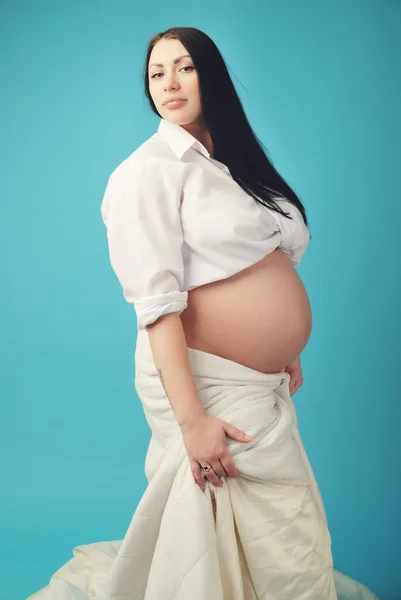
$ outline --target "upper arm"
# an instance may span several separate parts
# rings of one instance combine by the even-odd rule
[[[146,165],[138,163],[127,165],[114,171],[108,180],[101,208],[102,216],[106,226],[110,260],[113,269],[122,287],[124,298],[135,306],[138,322],[138,329],[143,329],[162,315],[172,312],[181,312],[186,308],[188,292],[184,290],[184,267],[182,254],[183,234],[179,210],[179,191],[170,180],[166,180],[157,165]]]

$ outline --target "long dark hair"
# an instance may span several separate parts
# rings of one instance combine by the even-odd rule
[[[199,78],[200,95],[203,119],[206,127],[211,136],[214,147],[213,157],[227,166],[234,180],[250,195],[258,202],[281,214],[287,218],[292,218],[289,214],[283,211],[273,198],[282,198],[289,201],[299,209],[307,227],[308,223],[305,209],[298,197],[278,172],[267,155],[268,151],[252,130],[221,53],[210,37],[199,29],[190,27],[172,27],[165,31],[154,35],[149,42],[144,68],[145,92],[153,111],[160,117],[149,90],[148,67],[151,52],[156,43],[162,38],[179,40],[191,56]]]

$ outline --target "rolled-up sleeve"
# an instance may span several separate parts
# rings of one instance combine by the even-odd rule
[[[109,176],[101,207],[102,218],[106,226],[110,263],[122,287],[123,295],[126,301],[134,305],[137,316],[138,330],[142,330],[156,321],[160,316],[173,312],[181,313],[187,306],[188,292],[183,289],[184,281],[184,267],[182,254],[183,234],[179,210],[180,202],[180,191],[170,178],[163,177],[162,171],[155,164],[122,164]]]
[[[289,213],[292,219],[283,216],[274,210],[270,212],[278,224],[282,237],[282,241],[279,247],[283,252],[287,254],[294,265],[298,266],[307,247],[310,239],[310,232],[304,221],[301,213],[297,207],[287,200],[278,198],[274,198],[275,202],[280,206],[284,212]]]

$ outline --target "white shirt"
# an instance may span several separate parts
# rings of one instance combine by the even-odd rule
[[[187,305],[188,291],[202,285],[227,278],[247,268],[278,248],[288,254],[293,265],[298,265],[310,239],[310,234],[297,207],[282,198],[275,201],[294,218],[291,220],[258,203],[234,181],[227,166],[211,157],[206,147],[182,127],[161,118],[157,131],[114,169],[108,180],[101,207],[101,215],[106,226],[111,265],[122,287],[124,299],[135,306],[138,330],[144,329],[163,315],[172,312],[182,313]]]

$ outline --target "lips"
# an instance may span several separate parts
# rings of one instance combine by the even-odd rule
[[[171,104],[185,102],[185,99],[181,98],[173,98],[164,103],[165,106],[167,106]]]

